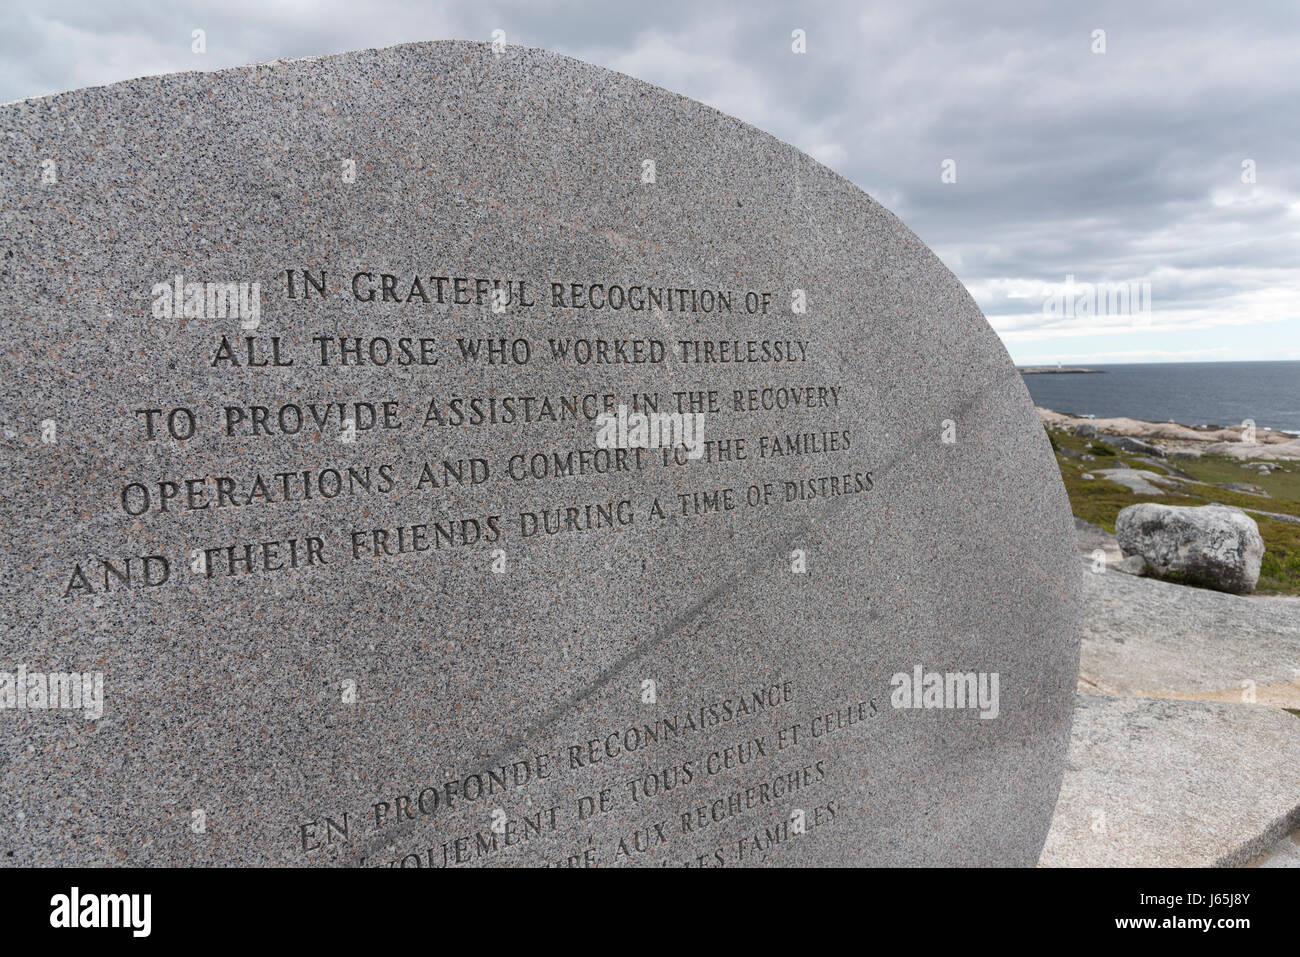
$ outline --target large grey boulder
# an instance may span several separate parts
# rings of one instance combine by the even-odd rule
[[[1075,427],[1073,431],[1076,436],[1088,438],[1096,438],[1098,435],[1098,431],[1095,425],[1088,423],[1084,423]]]
[[[1168,580],[1239,594],[1252,593],[1257,582],[1265,549],[1255,521],[1239,509],[1223,506],[1184,507],[1142,503],[1122,509],[1116,520],[1116,537],[1124,555],[1142,555],[1150,573]]]

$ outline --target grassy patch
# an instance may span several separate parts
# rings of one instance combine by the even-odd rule
[[[1273,520],[1259,516],[1252,516],[1257,522],[1266,546],[1266,552],[1261,565],[1261,571],[1257,591],[1266,594],[1300,594],[1300,525]]]
[[[1072,468],[1062,462],[1062,477],[1075,515],[1113,534],[1116,517],[1123,508],[1141,502],[1149,501],[1173,505],[1198,505],[1207,504],[1204,500],[1191,496],[1168,495],[1162,496],[1141,495],[1133,492],[1126,487],[1100,477],[1089,480],[1081,478],[1086,469]]]
[[[1270,475],[1262,477],[1256,469],[1243,468],[1239,462],[1224,456],[1205,456],[1199,459],[1176,460],[1175,466],[1198,480],[1213,483],[1247,482],[1258,486],[1275,498],[1287,500],[1300,506],[1300,463],[1294,462],[1279,463],[1281,468],[1274,468]],[[1292,513],[1288,508],[1268,508],[1267,510]]]

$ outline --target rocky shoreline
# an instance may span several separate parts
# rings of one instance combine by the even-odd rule
[[[1045,426],[1078,434],[1133,438],[1150,444],[1166,454],[1223,455],[1238,459],[1281,460],[1300,460],[1300,438],[1281,431],[1256,427],[1251,436],[1249,427],[1241,425],[1226,427],[1192,427],[1170,422],[1151,422],[1128,418],[1092,418],[1038,408],[1039,415]]]

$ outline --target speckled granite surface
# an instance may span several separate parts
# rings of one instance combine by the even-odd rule
[[[1285,863],[1285,838],[1300,822],[1300,723],[1293,714],[1264,705],[1180,700],[1079,695],[1064,784],[1040,864],[1055,867],[1189,867],[1242,866],[1266,854],[1277,864]]]
[[[1109,571],[1082,575],[1085,607],[1079,690],[1084,693],[1134,697],[1215,700],[1230,703],[1253,703],[1300,709],[1300,599],[1293,597],[1244,597]]]
[[[1062,773],[1078,660],[1077,566],[1067,503],[1044,432],[1007,354],[960,283],[895,216],[799,151],[712,109],[621,75],[545,52],[456,41],[141,80],[0,106],[0,237],[2,539],[0,673],[102,675],[102,714],[16,705],[0,711],[0,863],[336,865],[1034,864],[1044,841]],[[592,453],[558,476],[554,456],[596,447],[594,410],[651,395],[665,412],[702,394],[709,454],[680,466],[651,449],[642,468],[603,471]],[[917,669],[999,677],[996,719],[969,708],[893,708],[891,677]],[[259,283],[240,314],[193,304],[186,283]],[[340,366],[340,338],[369,361]],[[493,311],[492,279],[517,293]]]

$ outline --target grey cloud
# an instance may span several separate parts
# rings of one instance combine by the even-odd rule
[[[154,72],[206,68],[443,37],[489,39],[493,29],[504,29],[508,42],[542,46],[619,69],[724,109],[820,157],[886,203],[977,290],[997,280],[1136,280],[1163,269],[1162,298],[1167,308],[1217,308],[1237,322],[1241,296],[1265,282],[1300,284],[1300,131],[1299,8],[1289,0],[1247,6],[1208,0],[1189,2],[1062,4],[1017,3],[841,2],[802,7],[770,3],[655,2],[327,3],[254,2],[154,5],[83,1],[28,4],[11,12],[0,40],[0,97],[6,100]],[[1025,302],[987,293],[980,302],[988,313],[1025,312]],[[1256,189],[1240,183],[1241,160],[1259,164]],[[190,30],[207,30],[208,53],[190,53]],[[790,31],[806,30],[808,54],[790,53]],[[949,157],[957,162],[957,183],[940,182],[940,163]],[[1106,30],[1107,53],[1090,53],[1091,32]]]

